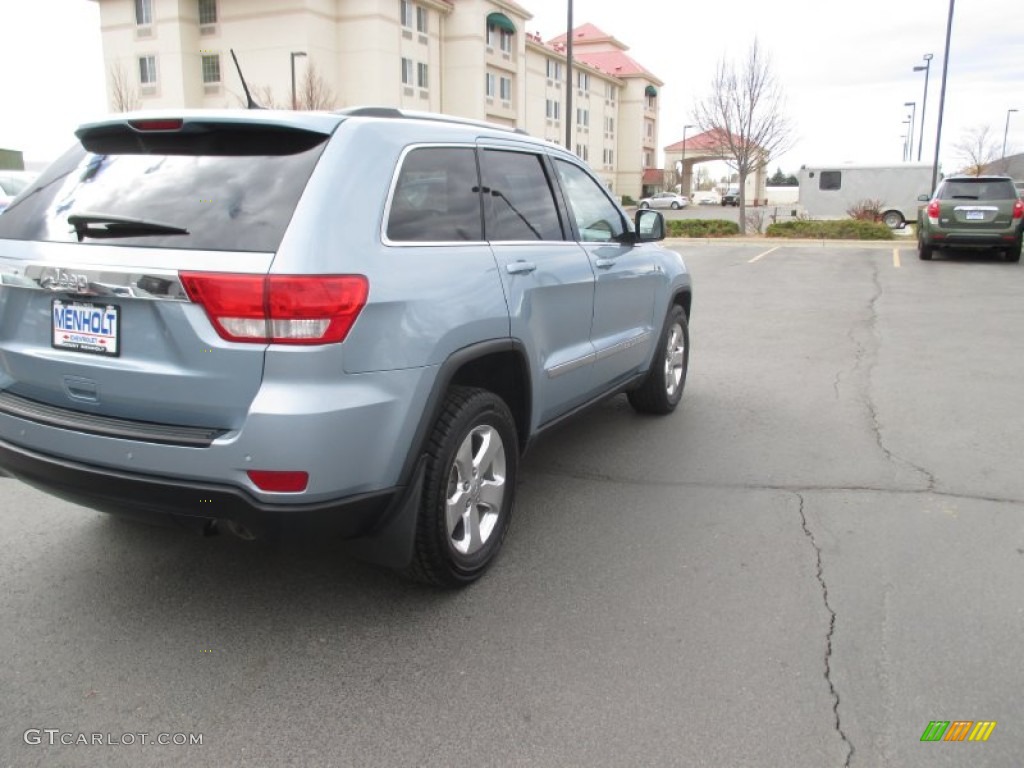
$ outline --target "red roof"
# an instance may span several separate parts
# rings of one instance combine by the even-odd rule
[[[588,23],[573,29],[573,44],[582,43],[610,42],[621,48],[625,49],[626,47],[612,36],[599,29],[593,24]],[[557,44],[564,45],[567,37],[565,33],[549,41],[550,44]]]
[[[582,52],[575,53],[574,57],[598,69],[615,76],[643,75],[655,79],[653,75],[637,62],[622,51],[596,52]]]
[[[687,138],[685,142],[686,151],[697,150],[713,151],[721,148],[724,136],[717,130],[711,130]],[[683,142],[679,141],[664,148],[665,152],[677,152],[682,150],[683,146]]]
[[[664,169],[647,168],[643,170],[642,185],[654,186],[664,184]]]

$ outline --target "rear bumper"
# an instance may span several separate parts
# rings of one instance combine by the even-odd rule
[[[927,245],[937,248],[996,248],[1000,249],[1012,247],[1020,235],[1019,230],[1013,229],[1011,230],[997,230],[986,232],[962,233],[958,232],[942,233],[931,233],[924,238]]]
[[[123,472],[44,455],[0,440],[0,472],[68,501],[100,511],[162,523],[176,523],[201,528],[215,520],[236,522],[261,538],[284,539],[329,536],[344,539],[356,538],[372,534],[383,526],[395,501],[403,496],[400,488],[312,503],[274,504],[259,501],[242,489],[223,485],[180,481],[170,478]]]

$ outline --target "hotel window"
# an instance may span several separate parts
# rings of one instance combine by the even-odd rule
[[[654,139],[654,122],[649,120],[645,122],[645,132],[647,139]]]
[[[500,77],[500,97],[502,101],[511,101],[512,95],[511,87],[512,83],[511,79],[504,77]]]
[[[585,91],[589,91],[590,79],[589,73],[583,72],[582,71],[577,73],[577,81],[579,90]]]
[[[485,78],[485,95],[488,97],[493,98],[496,91],[496,78],[494,74],[490,73],[486,73]]]
[[[426,89],[428,88],[428,65],[424,63],[417,63],[417,84],[419,88]]]
[[[410,0],[400,0],[400,12],[401,26],[412,29],[413,24],[413,5]]]
[[[500,48],[503,52],[510,53],[512,52],[512,33],[502,29],[499,33],[499,42]]]
[[[157,73],[155,60],[155,56],[147,56],[139,57],[140,84],[145,85],[154,85],[157,81]]]
[[[577,108],[577,125],[581,127],[589,127],[589,110],[580,108]]]
[[[148,25],[152,23],[152,0],[135,0],[135,12],[136,24],[140,26]]]
[[[215,84],[221,82],[220,61],[219,55],[215,54],[211,55],[202,55],[202,79],[204,84]]]
[[[547,78],[556,81],[561,81],[562,77],[562,63],[552,59],[546,59],[546,72]]]
[[[648,151],[644,151],[642,158],[642,167],[646,169],[647,168],[651,167],[651,153]]]
[[[546,102],[546,118],[554,120],[560,120],[560,110],[561,104],[559,101],[548,99]]]
[[[414,82],[414,72],[413,61],[408,58],[402,57],[401,62],[401,76],[403,85],[411,86]]]
[[[615,128],[614,125],[614,117],[605,117],[605,131],[608,133],[614,133]]]
[[[216,0],[199,0],[198,4],[199,18],[200,25],[208,25],[217,23],[217,9]]]
[[[427,8],[416,6],[416,27],[418,32],[425,34],[427,34],[429,30],[429,13]]]

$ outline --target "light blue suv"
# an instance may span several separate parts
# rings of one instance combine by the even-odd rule
[[[0,217],[0,471],[79,504],[117,514],[195,524],[207,533],[222,529],[246,538],[301,533],[338,536],[363,557],[444,587],[470,584],[492,563],[510,522],[519,457],[540,432],[589,405],[623,391],[638,411],[669,414],[682,396],[688,361],[691,281],[680,256],[657,245],[665,229],[660,213],[641,210],[632,223],[583,162],[557,147],[498,126],[378,107],[328,114],[250,111],[123,115],[80,127],[77,144],[58,160]]]

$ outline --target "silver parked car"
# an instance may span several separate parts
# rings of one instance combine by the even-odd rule
[[[214,111],[121,115],[80,127],[77,142],[0,217],[0,471],[79,504],[122,515],[192,523],[206,532],[228,531],[247,538],[309,532],[347,539],[356,553],[436,585],[461,586],[479,578],[499,550],[512,514],[519,457],[541,432],[588,405],[623,391],[638,411],[667,414],[680,402],[688,367],[691,282],[681,257],[656,243],[665,236],[661,213],[640,210],[631,221],[582,162],[558,147],[497,126],[380,108],[330,113]]]
[[[656,209],[660,208],[679,209],[689,206],[690,200],[685,196],[670,192],[660,192],[646,198],[641,199],[638,203],[638,208],[644,209],[651,208]]]

